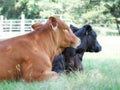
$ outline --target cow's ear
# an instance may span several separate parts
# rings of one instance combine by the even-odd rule
[[[87,36],[89,33],[92,29],[92,27],[88,24],[84,26],[86,34]]]
[[[76,27],[71,24],[70,23],[70,27],[71,29],[74,33],[80,29]]]
[[[43,25],[40,23],[36,23],[32,25],[33,30],[36,30],[41,29],[39,28]]]
[[[92,27],[88,24],[86,25],[85,26],[85,27],[88,32],[92,30]]]
[[[49,18],[50,24],[53,30],[56,31],[57,29],[57,24],[58,26],[57,19],[57,18],[53,16],[52,16],[50,17]]]

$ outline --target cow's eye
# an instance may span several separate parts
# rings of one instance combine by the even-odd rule
[[[70,31],[68,29],[64,29],[65,33],[66,32]]]

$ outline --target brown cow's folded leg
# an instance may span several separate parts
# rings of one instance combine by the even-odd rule
[[[59,76],[60,75],[53,71],[46,71],[42,73],[39,79],[40,80],[55,79],[57,79]]]
[[[35,81],[39,81],[51,79],[57,79],[59,76],[60,75],[53,71],[44,71],[43,73],[35,72],[30,72],[29,74],[25,73],[27,74],[22,77],[23,79],[23,81],[28,82]]]
[[[36,81],[46,80],[52,78],[57,78],[59,76],[56,72],[52,71],[51,70],[51,65],[49,61],[51,60],[46,60],[48,61],[43,64],[42,62],[40,63],[35,63],[35,58],[34,60],[33,58],[34,62],[33,64],[32,61],[29,60],[28,62],[22,64],[21,73],[23,74],[21,76],[23,80],[27,82]]]

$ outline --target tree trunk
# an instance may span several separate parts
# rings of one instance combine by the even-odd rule
[[[116,17],[115,19],[118,32],[119,36],[120,34],[120,32],[119,23]]]

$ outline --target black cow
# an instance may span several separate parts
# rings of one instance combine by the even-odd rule
[[[58,72],[56,73],[60,73],[64,71],[64,70],[68,72],[77,70],[81,71],[79,70],[83,70],[82,59],[84,52],[97,52],[101,51],[101,47],[97,40],[97,35],[95,31],[94,31],[90,25],[85,25],[81,28],[78,28],[72,25],[70,25],[71,30],[72,29],[76,36],[78,36],[81,40],[81,44],[76,48],[78,49],[75,49],[71,47],[66,48],[62,53],[62,54],[56,57],[55,58],[53,63],[53,67],[52,70]]]

